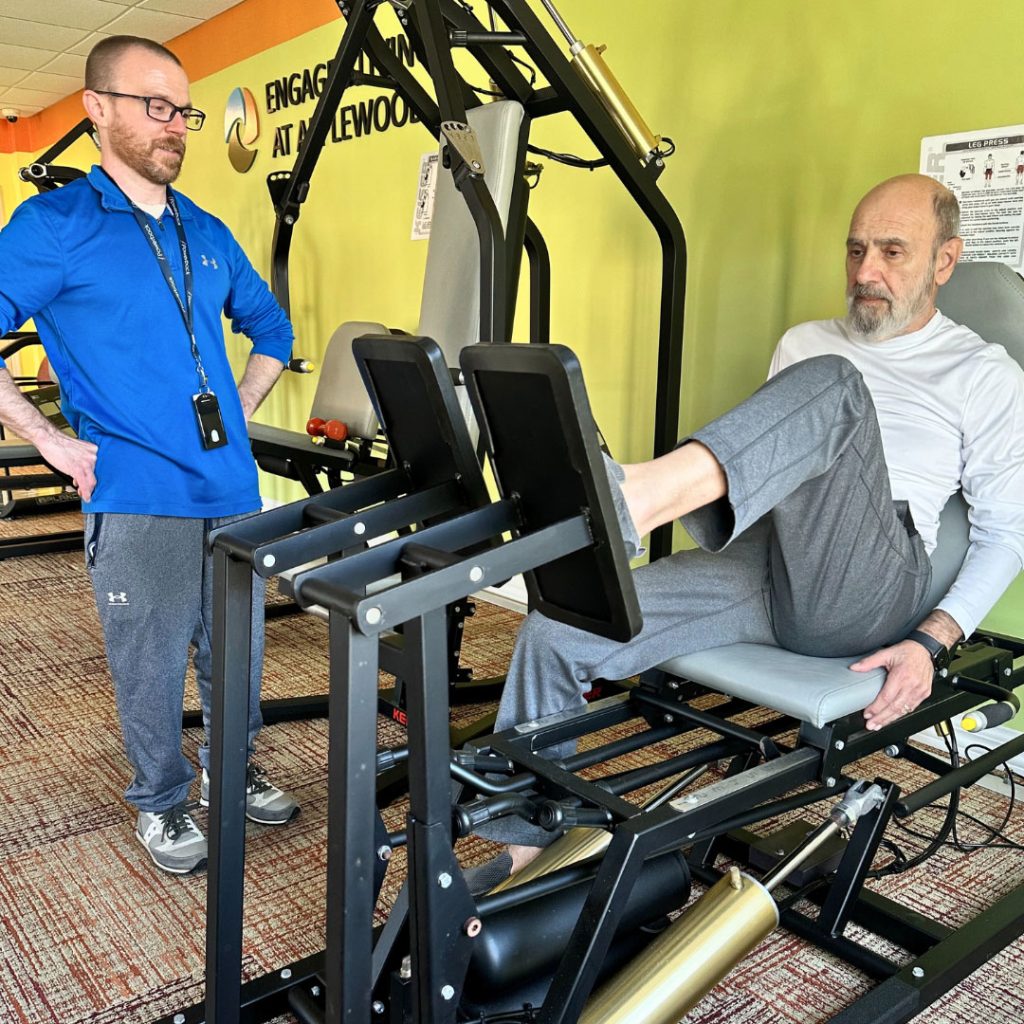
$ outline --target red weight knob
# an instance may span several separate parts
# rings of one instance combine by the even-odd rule
[[[324,427],[324,434],[329,440],[337,442],[344,442],[348,435],[348,430],[347,426],[344,422],[332,419],[327,421]]]

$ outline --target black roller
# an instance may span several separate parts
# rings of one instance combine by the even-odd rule
[[[495,1010],[507,1008],[528,998],[537,999],[537,983],[542,981],[541,996],[546,991],[552,971],[563,954],[591,887],[592,879],[585,879],[552,893],[535,897],[485,916],[481,933],[474,941],[474,954],[467,974],[464,995],[466,1003]],[[630,895],[616,938],[616,945],[623,941],[634,947],[656,937],[639,932],[642,927],[661,918],[668,910],[680,908],[687,902],[690,892],[690,873],[683,857],[677,853],[669,853],[647,862]],[[493,1005],[500,998],[500,1006]]]

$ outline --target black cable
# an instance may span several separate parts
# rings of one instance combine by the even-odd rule
[[[505,94],[499,90],[484,89],[484,88],[475,86],[467,82],[467,86],[476,94],[500,98],[505,98]]]
[[[875,879],[902,873],[920,865],[933,856],[941,849],[954,829],[959,805],[960,791],[958,787],[950,795],[950,799],[945,818],[937,833],[932,837],[916,834],[920,838],[927,840],[927,847],[908,858],[895,842],[887,841],[885,845],[899,855],[893,861],[880,868],[867,872],[866,877]],[[951,766],[954,770],[960,766],[960,757],[950,722],[946,723],[948,730],[943,739],[949,755]],[[915,833],[901,825],[903,829],[911,834]]]
[[[537,76],[537,70],[527,61],[510,52],[506,51],[510,60],[528,69],[530,74],[528,86],[532,88],[536,82]]]
[[[546,157],[558,163],[581,169],[594,170],[608,165],[609,161],[603,158],[590,160],[571,154],[556,152],[532,145],[528,145],[527,150],[532,154]]]
[[[968,854],[980,849],[1001,849],[1024,850],[1024,844],[1016,842],[1003,832],[1010,820],[1016,805],[1016,783],[1014,777],[1014,771],[1005,761],[1002,766],[1006,773],[1010,791],[1007,810],[998,826],[994,826],[957,807],[956,816],[962,818],[983,829],[987,834],[986,838],[978,842],[967,842],[961,839],[954,825],[951,840],[944,840],[942,844]],[[922,840],[930,840],[931,837],[897,821],[897,826],[907,834]],[[971,751],[976,749],[988,753],[992,751],[982,744],[971,744],[964,750],[964,757],[969,762]],[[946,742],[947,749],[956,749],[956,741],[954,736]],[[945,810],[949,814],[949,805],[936,804],[930,809]],[[1003,842],[996,842],[997,838]]]

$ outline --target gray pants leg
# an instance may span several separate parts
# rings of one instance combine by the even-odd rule
[[[754,396],[692,436],[713,451],[726,472],[729,497],[684,518],[684,524],[704,550],[680,552],[637,570],[633,577],[645,625],[638,636],[624,645],[530,614],[520,631],[499,709],[496,730],[582,705],[584,692],[595,678],[624,679],[672,657],[739,641],[777,644],[797,651],[832,656],[863,653],[901,637],[921,617],[930,582],[930,568],[920,537],[900,518],[904,510],[892,501],[874,407],[859,372],[845,358],[821,357],[795,365],[764,385]],[[484,827],[479,833],[500,842],[544,845],[552,836],[511,817]],[[565,745],[548,752],[557,758],[571,752]]]
[[[230,520],[208,520],[106,513],[86,516],[86,557],[105,640],[127,757],[135,775],[124,796],[142,811],[163,811],[186,799],[195,771],[182,753],[181,728],[185,676],[190,646],[195,646],[194,665],[208,739],[211,685],[212,559],[205,548],[209,530]],[[254,585],[249,728],[250,755],[260,726],[259,695],[263,648],[263,584]],[[206,754],[205,745],[200,751],[201,761]]]
[[[923,618],[932,569],[905,502],[893,502],[880,432],[871,396],[859,372],[847,359],[824,355],[795,364],[773,378],[745,402],[692,435],[709,448],[726,471],[728,497],[682,519],[694,540],[706,550],[718,551],[767,514],[771,522],[768,558],[770,609],[777,644],[792,651],[823,657],[857,656],[902,638]]]

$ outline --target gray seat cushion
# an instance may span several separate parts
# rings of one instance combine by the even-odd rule
[[[857,658],[830,659],[809,657],[768,645],[741,643],[710,649],[669,660],[658,667],[674,675],[696,681],[712,689],[792,716],[818,727],[864,708],[874,699],[884,682],[886,673],[880,669],[865,673],[853,672],[848,668]]]

